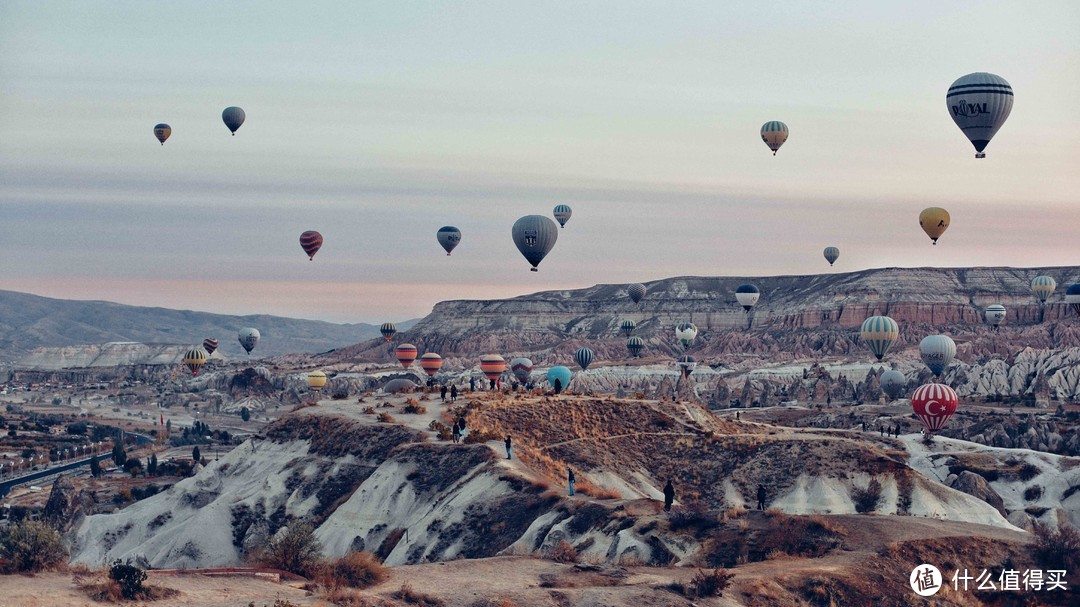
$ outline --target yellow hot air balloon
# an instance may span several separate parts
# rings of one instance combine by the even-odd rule
[[[939,237],[943,234],[950,224],[950,215],[946,210],[938,207],[931,207],[923,210],[919,216],[919,221],[920,225],[924,231],[932,240],[935,245]]]
[[[321,371],[313,371],[307,375],[307,383],[310,389],[315,392],[319,392],[326,384],[328,380],[326,374]]]
[[[201,348],[194,348],[186,353],[182,360],[183,364],[191,371],[193,376],[196,375],[199,369],[206,361],[206,354]]]

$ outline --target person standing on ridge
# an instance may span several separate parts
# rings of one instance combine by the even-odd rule
[[[461,438],[461,431],[459,427],[455,421],[455,423],[452,428],[452,438],[454,444],[458,444]]]
[[[669,479],[663,490],[664,498],[665,503],[664,508],[665,511],[670,511],[674,501],[675,497],[675,491],[672,483],[670,479]]]
[[[457,384],[453,384],[450,390],[451,402],[456,402],[456,400],[458,392],[456,385]]]
[[[475,390],[475,378],[471,377],[470,378],[469,382],[469,386],[470,392],[476,391]]]
[[[505,439],[505,445],[507,456],[507,460],[512,459],[512,445],[511,436],[508,434]]]
[[[555,395],[559,395],[561,392],[562,386],[561,381],[559,378],[555,378],[553,383],[554,391]]]
[[[447,394],[447,388],[445,384],[443,384],[440,389],[441,400],[445,402]]]
[[[757,488],[757,509],[763,511],[765,510],[766,490],[763,484],[759,484]]]
[[[568,478],[567,476],[568,484],[568,496],[575,496],[575,485],[576,479],[574,471],[568,467]]]

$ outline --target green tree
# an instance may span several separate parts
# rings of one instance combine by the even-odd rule
[[[249,421],[251,416],[250,411],[247,407],[242,407],[240,414],[243,421],[245,422]]]
[[[93,477],[98,477],[101,475],[102,471],[100,464],[96,456],[93,456],[90,462],[90,472]]]
[[[26,520],[0,528],[0,563],[14,572],[37,572],[60,564],[67,560],[67,552],[60,534],[44,523]]]
[[[141,460],[133,457],[126,460],[122,468],[134,478],[143,471],[143,466]]]
[[[112,451],[112,458],[117,466],[122,466],[126,461],[126,451],[120,441],[114,443]]]
[[[158,468],[158,462],[156,454],[152,454],[148,462],[147,469],[149,476],[156,476]]]
[[[196,445],[193,449],[192,454],[192,458],[194,462],[201,462],[201,453],[199,447]]]

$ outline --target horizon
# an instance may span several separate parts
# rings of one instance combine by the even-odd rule
[[[5,84],[0,115],[0,259],[0,288],[46,296],[241,315],[260,314],[348,323],[422,318],[440,301],[499,298],[637,282],[644,276],[798,276],[884,268],[1065,267],[1075,264],[1080,180],[1073,156],[1080,130],[1060,102],[1080,95],[1080,5],[1063,1],[1026,5],[947,4],[922,0],[901,6],[717,6],[702,2],[660,11],[648,3],[534,5],[522,2],[435,7],[321,2],[303,8],[275,0],[255,12],[201,1],[160,7],[136,2],[10,2],[0,5],[0,74]],[[944,101],[950,82],[975,70],[1001,74],[1016,90],[1015,108],[981,160],[949,117]],[[553,250],[534,275],[509,238],[512,221],[527,213],[549,216],[557,203],[574,209]],[[918,212],[929,205],[948,208],[953,222],[936,247],[918,227]],[[783,120],[792,134],[774,157],[757,131],[769,120]],[[443,224],[461,228],[462,244],[447,258],[434,239]],[[301,231],[320,230],[326,243],[310,263],[298,244]],[[222,108],[242,106],[248,118],[234,138],[220,120]],[[161,147],[151,132],[159,121],[172,125],[172,137]],[[826,245],[841,248],[835,269],[820,256]]]

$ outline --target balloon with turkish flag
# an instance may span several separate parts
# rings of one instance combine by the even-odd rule
[[[932,383],[921,386],[914,391],[911,398],[912,409],[918,418],[923,422],[928,434],[940,430],[955,412],[958,406],[958,397],[955,391],[948,386],[943,384]]]

